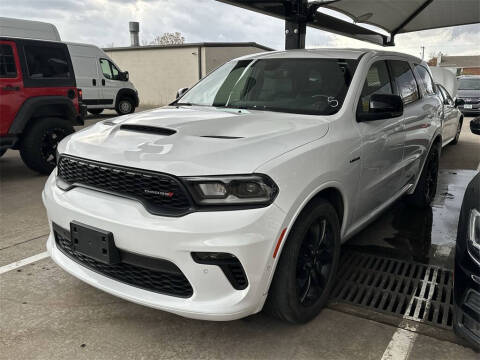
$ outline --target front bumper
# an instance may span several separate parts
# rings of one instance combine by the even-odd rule
[[[192,318],[211,320],[231,320],[241,318],[260,311],[265,300],[274,265],[273,252],[278,238],[286,220],[284,212],[274,204],[266,208],[232,211],[198,212],[175,218],[149,214],[139,202],[84,188],[74,188],[66,192],[55,186],[55,170],[47,181],[43,194],[43,198],[51,228],[53,223],[68,230],[72,221],[77,221],[94,227],[112,232],[116,247],[127,252],[170,261],[178,267],[188,280],[194,290],[191,297],[181,298],[153,292],[112,279],[89,269],[74,261],[57,248],[52,230],[47,242],[47,248],[52,259],[61,267],[76,277],[104,291],[133,302]],[[248,286],[242,290],[235,290],[218,265],[199,264],[192,259],[191,252],[221,252],[234,254],[242,265],[248,280]]]

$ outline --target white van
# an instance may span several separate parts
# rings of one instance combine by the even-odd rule
[[[61,41],[59,33],[55,26],[52,24],[43,22],[10,18],[0,17],[0,36],[37,39],[42,40]]]
[[[74,69],[77,85],[83,92],[83,102],[87,107],[88,111],[93,114],[99,114],[105,109],[115,109],[119,115],[122,115],[134,112],[139,103],[138,93],[134,86],[129,80],[129,76],[127,71],[121,71],[119,68],[105,52],[96,46],[88,44],[67,43]]]

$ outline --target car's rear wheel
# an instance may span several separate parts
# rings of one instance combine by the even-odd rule
[[[340,252],[340,227],[339,218],[333,206],[327,200],[319,199],[307,207],[300,215],[291,231],[285,244],[271,285],[266,305],[266,311],[280,319],[295,323],[305,323],[316,317],[327,303],[338,265]]]
[[[21,140],[20,149],[21,158],[28,167],[33,170],[43,174],[48,174],[56,167],[56,152],[58,144],[64,137],[74,132],[73,126],[65,119],[53,118],[45,118],[32,121],[30,126]]]
[[[462,117],[459,121],[456,132],[455,138],[452,140],[450,144],[453,145],[457,144],[458,143],[461,131],[463,122],[463,121]]]
[[[88,112],[93,115],[98,115],[102,113],[104,109],[102,108],[98,109],[88,109]]]
[[[119,115],[123,115],[133,113],[135,109],[133,102],[130,98],[121,98],[117,103],[116,107],[116,111]]]
[[[433,200],[436,194],[438,178],[439,161],[440,151],[438,144],[434,144],[428,156],[416,188],[414,193],[408,196],[408,202],[416,207],[423,208],[429,206]]]

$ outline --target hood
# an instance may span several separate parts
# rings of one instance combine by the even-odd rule
[[[434,82],[439,84],[443,86],[448,92],[453,99],[457,96],[458,82],[457,78],[455,73],[446,68],[438,67],[430,67],[430,68]]]
[[[328,130],[327,117],[273,112],[214,108],[193,106],[194,107],[167,107],[121,117],[104,121],[76,133],[62,141],[58,148],[60,152],[88,159],[132,167],[164,172],[181,176],[252,173],[262,164],[288,151],[325,136]]]

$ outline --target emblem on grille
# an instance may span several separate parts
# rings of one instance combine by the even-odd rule
[[[173,192],[155,191],[157,190],[144,189],[144,193],[152,195],[156,195],[161,197],[164,198],[168,198],[168,199],[173,197],[174,193]]]

